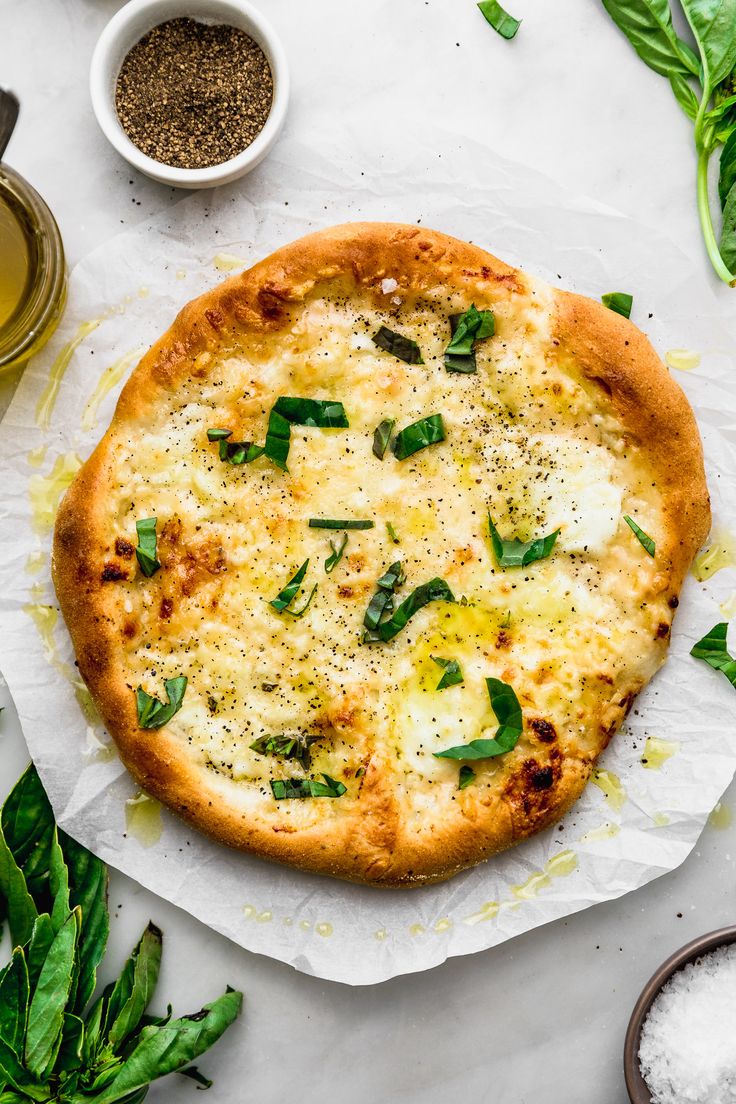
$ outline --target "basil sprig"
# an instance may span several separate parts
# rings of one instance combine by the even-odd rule
[[[402,460],[431,445],[445,440],[445,434],[442,414],[435,414],[423,418],[411,424],[396,434],[391,447],[396,459]]]
[[[363,624],[366,631],[363,638],[364,642],[372,642],[381,639],[377,632],[378,627],[382,620],[386,620],[393,610],[394,593],[405,580],[402,562],[398,561],[390,565],[385,574],[377,580],[377,588],[369,603],[364,617]]]
[[[304,605],[297,610],[288,608],[298,593],[306,574],[310,562],[308,558],[295,573],[285,586],[274,599],[268,602],[277,612],[286,613],[295,618],[300,618],[308,610],[317,588],[317,584],[314,585]]]
[[[234,442],[229,440],[233,431],[220,428],[207,429],[207,437],[210,442],[219,442],[219,457],[221,461],[226,462],[234,466],[250,463],[264,454],[265,448],[248,441]]]
[[[300,733],[295,735],[284,734],[278,735],[265,735],[260,737],[248,746],[262,756],[269,755],[286,759],[293,759],[299,762],[304,767],[308,766],[310,755],[310,746],[321,738],[319,734],[304,734]]]
[[[656,548],[655,541],[643,531],[631,517],[625,515],[623,519],[635,535],[642,546],[651,557],[655,557]]]
[[[156,729],[166,725],[181,708],[188,680],[186,676],[179,676],[165,681],[164,685],[167,697],[167,703],[163,703],[158,699],[150,695],[139,686],[135,692],[138,724],[141,729]]]
[[[332,400],[318,400],[298,397],[280,396],[270,411],[264,450],[266,456],[282,470],[288,471],[286,463],[289,451],[291,425],[297,425],[320,428],[349,428],[349,423],[342,403]]]
[[[374,433],[372,450],[374,455],[379,459],[383,459],[385,453],[388,446],[395,423],[395,419],[384,419],[377,427]]]
[[[348,519],[344,520],[334,519],[314,518],[310,518],[308,524],[310,528],[334,530],[366,530],[374,528],[375,524],[373,520]]]
[[[451,316],[450,321],[452,338],[445,351],[444,358],[445,367],[448,372],[467,374],[474,374],[477,370],[474,348],[476,342],[491,336],[495,333],[495,316],[491,310],[478,311],[474,304],[463,313]]]
[[[312,779],[300,779],[270,780],[270,786],[275,800],[314,798],[322,797],[329,798],[338,798],[346,792],[346,786],[342,783],[333,779],[329,775],[322,773],[323,783]]]
[[[488,518],[489,531],[495,558],[499,567],[508,567],[527,566],[531,563],[548,557],[552,551],[560,531],[559,529],[544,537],[525,542],[516,538],[509,540],[502,539],[489,513]]]
[[[337,548],[334,542],[330,540],[331,553],[324,562],[324,569],[327,574],[331,573],[341,560],[348,542],[348,535],[345,531],[342,536],[342,541]]]
[[[728,625],[725,621],[716,625],[699,641],[692,648],[690,654],[694,657],[702,660],[723,674],[736,689],[736,660],[729,653],[727,647],[727,637]]]
[[[375,629],[375,637],[366,634],[365,640],[380,640],[386,642],[394,638],[406,625],[412,616],[431,602],[438,601],[455,602],[454,596],[447,582],[443,579],[436,577],[428,582],[417,587],[398,607],[393,615],[387,620],[381,621]]]
[[[513,39],[521,25],[521,21],[516,19],[503,9],[498,0],[480,0],[478,7],[486,20],[500,36],[508,40]]]
[[[476,739],[467,744],[455,746],[440,752],[434,753],[435,757],[456,760],[480,760],[499,756],[514,749],[522,733],[523,725],[521,706],[512,687],[500,680],[493,678],[487,678],[486,683],[492,709],[499,723],[499,727],[493,739]]]
[[[112,1104],[142,1102],[149,1083],[171,1072],[185,1069],[212,1045],[238,1016],[243,994],[230,990],[198,1012],[176,1019],[145,1014],[157,982],[162,954],[162,932],[150,921],[116,981],[105,986],[94,1000],[98,969],[105,953],[109,930],[107,902],[107,869],[101,861],[59,829],[35,768],[31,764],[8,796],[0,817],[0,919],[7,919],[14,950],[0,977],[0,1098],[4,1104],[51,1101],[67,1104]]]
[[[431,656],[432,661],[443,669],[443,673],[436,687],[437,691],[464,683],[464,677],[458,661],[454,659],[446,659],[439,657]]]
[[[136,520],[136,528],[138,540],[138,545],[136,549],[136,557],[142,574],[147,577],[151,577],[162,567],[157,557],[157,536],[156,531],[157,517]]]
[[[601,300],[604,306],[624,317],[628,319],[630,318],[633,301],[632,295],[628,293],[618,292],[613,292],[602,295]]]
[[[380,348],[390,353],[402,361],[409,364],[420,364],[424,363],[419,347],[415,341],[382,325],[373,338],[373,342]]]

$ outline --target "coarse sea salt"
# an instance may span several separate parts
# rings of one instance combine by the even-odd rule
[[[652,1095],[652,1104],[736,1104],[736,944],[719,948],[677,971],[663,987],[653,1003],[642,1027],[639,1052],[640,1070]]]

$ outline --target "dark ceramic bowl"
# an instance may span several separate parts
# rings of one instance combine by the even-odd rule
[[[687,944],[668,958],[658,969],[645,986],[634,1008],[626,1033],[624,1048],[624,1071],[627,1090],[632,1104],[651,1104],[651,1094],[640,1072],[638,1055],[642,1025],[654,1000],[665,983],[680,968],[720,946],[736,943],[736,926],[729,926],[703,935]]]

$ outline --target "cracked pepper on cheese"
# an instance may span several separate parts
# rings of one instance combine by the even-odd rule
[[[211,837],[268,858],[336,876],[386,885],[414,884],[446,877],[555,823],[580,793],[599,754],[664,658],[682,579],[708,529],[709,511],[697,428],[682,393],[636,326],[593,301],[553,289],[469,245],[419,227],[355,223],[296,241],[187,306],[130,377],[108,431],[61,504],[55,536],[54,579],[81,669],[125,763],[141,785]],[[503,718],[493,710],[486,679],[510,686],[521,708],[522,729],[504,753],[468,761],[472,774],[438,752],[496,736]],[[422,604],[391,638],[365,641],[364,617],[383,575],[398,562],[400,578],[379,621],[384,624],[416,589],[439,579],[444,597]],[[269,455],[271,410],[283,398],[314,400],[309,410],[344,410],[345,424],[289,421],[286,472]],[[492,316],[494,333],[472,343],[476,371],[447,371],[444,356],[459,316],[473,307]],[[378,424],[393,419],[390,441],[405,427],[439,414],[444,435],[400,460],[388,443],[381,460],[372,448]],[[501,567],[490,540],[488,514],[502,539],[527,541],[559,532],[550,552],[526,566]],[[137,563],[137,522],[155,517],[157,569],[148,577]],[[217,439],[265,446],[266,452],[242,464]],[[280,613],[271,603],[308,559],[298,590]],[[374,522],[369,529],[310,528],[310,519]],[[439,659],[456,662],[463,680],[441,689]],[[187,678],[181,705],[167,710],[166,682]],[[628,517],[655,543],[652,556],[623,518]],[[164,717],[159,727],[141,727],[141,717]],[[373,340],[382,326],[395,336]]]

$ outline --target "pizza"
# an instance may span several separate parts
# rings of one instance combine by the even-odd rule
[[[691,409],[643,334],[628,320],[596,301],[555,289],[469,244],[417,226],[367,223],[339,226],[295,241],[187,305],[132,373],[120,396],[112,423],[61,503],[55,533],[52,573],[80,669],[123,761],[140,786],[202,832],[232,847],[308,870],[377,885],[404,887],[443,879],[553,825],[575,801],[636,696],[664,661],[682,580],[710,525],[700,439]]]

